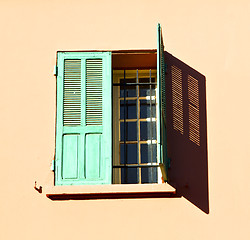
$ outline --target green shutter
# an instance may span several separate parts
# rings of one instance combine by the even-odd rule
[[[112,105],[111,98],[111,52],[58,52],[57,61],[58,68],[57,83],[57,109],[56,132],[56,152],[55,185],[76,185],[111,184],[111,175],[112,157],[111,153],[112,139],[112,132],[111,109]]]
[[[158,41],[157,48],[157,101],[158,105],[157,110],[157,114],[158,118],[157,123],[157,151],[158,161],[160,162],[163,175],[165,182],[167,179],[167,170],[169,166],[169,160],[167,156],[167,137],[166,114],[166,91],[165,87],[166,85],[165,80],[165,76],[166,66],[164,54],[164,45],[162,35],[162,31],[161,26],[162,25],[158,24],[157,29],[157,37]]]

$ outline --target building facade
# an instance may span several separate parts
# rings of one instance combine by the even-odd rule
[[[0,239],[68,239],[73,237],[81,239],[207,239],[250,239],[249,223],[250,213],[249,199],[250,193],[249,172],[249,133],[248,123],[250,116],[248,109],[249,82],[250,74],[248,70],[250,49],[249,44],[250,37],[249,22],[250,5],[248,1],[225,1],[215,2],[181,1],[177,2],[169,1],[101,1],[83,2],[74,0],[70,2],[52,1],[13,1],[0,2],[1,48],[1,99],[0,103],[1,117],[1,166]],[[87,195],[62,197],[63,190],[55,197],[56,190],[52,189],[54,184],[54,164],[56,149],[56,120],[57,80],[53,73],[54,67],[57,63],[57,52],[72,51],[135,52],[139,50],[153,54],[152,59],[143,63],[144,69],[152,69],[152,77],[149,85],[153,85],[153,77],[157,72],[157,25],[160,21],[164,43],[164,57],[166,65],[165,79],[167,146],[167,156],[170,162],[167,172],[168,182],[163,184],[158,179],[149,181],[159,183],[144,188],[143,184],[123,186],[116,190],[109,184],[100,187],[88,185]],[[142,149],[147,140],[158,142],[151,135],[151,139],[137,139],[136,144]],[[149,177],[138,170],[140,176],[139,183],[148,182]],[[124,180],[119,174],[110,181],[120,183]],[[135,97],[138,102],[145,100],[139,95]],[[121,152],[121,147],[111,156],[115,156]],[[123,62],[132,64],[134,58]],[[166,192],[160,191],[163,185]],[[138,120],[131,117],[130,122]],[[125,144],[121,141],[116,144]]]

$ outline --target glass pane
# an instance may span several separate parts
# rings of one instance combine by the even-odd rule
[[[136,104],[136,100],[125,100],[127,101],[121,100],[120,103],[120,119],[124,119],[124,115],[126,119],[137,119],[137,113]],[[125,109],[124,106],[124,101],[125,103]]]
[[[138,183],[138,168],[122,168],[121,171],[121,183],[134,184]]]
[[[156,163],[157,161],[157,149],[156,144],[141,144],[141,163],[152,163],[150,162]],[[152,160],[151,160],[151,156],[152,156]]]
[[[139,75],[139,82],[142,83],[150,83],[150,77],[149,76],[150,74],[148,70],[148,77],[141,78],[140,76],[140,72]],[[151,81],[152,83],[155,82],[155,78],[151,77]]]
[[[126,144],[126,149],[124,144],[120,144],[120,163],[123,164],[136,164],[138,163],[137,150],[137,144]],[[126,156],[125,153],[125,148],[126,150]]]
[[[150,108],[150,100],[140,100],[140,118],[151,118],[149,117],[155,118],[156,116],[156,111],[155,100],[152,100],[151,103],[152,111]]]
[[[141,182],[144,183],[157,183],[157,167],[144,167],[146,168],[141,168]]]
[[[124,130],[124,124],[125,126],[124,122],[120,122],[120,141],[124,141],[124,134],[126,135],[126,141],[136,141],[137,139],[137,122],[126,122],[126,124],[125,133]]]
[[[156,140],[156,122],[140,122],[140,140],[151,140],[151,133],[152,135],[152,140]]]
[[[125,79],[125,83],[136,83],[136,77],[132,78],[127,78]],[[120,83],[123,84],[124,83],[124,79],[120,79]],[[136,76],[136,73],[134,73],[133,76]]]
[[[141,85],[139,88],[139,93],[140,97],[151,96],[155,96],[155,87],[153,84],[151,87],[151,93],[150,90],[150,86],[148,85]]]
[[[120,97],[124,97],[124,95],[127,97],[134,97],[138,96],[136,94],[136,86],[120,86]],[[128,83],[136,83],[136,78],[132,78],[134,79],[126,79],[125,82]],[[124,83],[124,79],[121,79],[120,83],[122,84]]]

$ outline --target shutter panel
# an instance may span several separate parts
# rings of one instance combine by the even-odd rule
[[[56,158],[55,181],[55,185],[68,185],[111,184],[111,158],[112,134],[111,109],[112,105],[111,98],[111,52],[59,52],[57,60],[58,64],[57,89],[57,114],[56,137]]]
[[[165,80],[165,76],[166,66],[164,54],[164,45],[162,35],[162,31],[161,26],[162,25],[158,24],[157,29],[157,37],[158,41],[157,48],[157,104],[157,118],[158,116],[157,123],[157,151],[158,161],[160,162],[164,180],[166,181],[167,179],[167,170],[169,166],[169,160],[167,156],[167,137],[166,114],[166,91],[165,87],[166,85]]]

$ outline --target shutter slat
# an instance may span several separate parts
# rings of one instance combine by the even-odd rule
[[[182,73],[181,69],[180,69],[173,65],[172,67],[171,65],[172,83],[172,90],[173,110],[173,126],[175,130],[180,132],[182,134],[184,133],[183,120],[183,102],[182,83]]]
[[[188,76],[188,90],[189,110],[189,139],[199,146],[200,146],[200,133],[199,114],[199,89],[198,80],[189,75]]]
[[[64,75],[63,104],[63,125],[65,126],[69,126],[73,125],[76,126],[80,126],[81,124],[81,60],[70,59],[66,59],[64,63]]]
[[[102,59],[87,59],[86,62],[86,125],[102,125],[102,114],[103,114],[102,110],[103,94],[102,90],[103,78]]]

